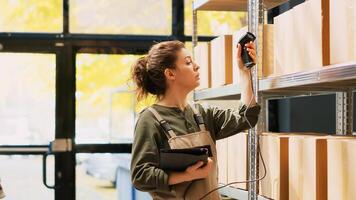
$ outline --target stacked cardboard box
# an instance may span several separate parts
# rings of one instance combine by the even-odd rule
[[[299,200],[303,199],[314,200],[318,200],[327,199],[327,148],[326,137],[322,136],[291,136],[289,139],[289,200]]]
[[[227,181],[230,183],[231,182],[239,182],[244,181],[248,179],[247,172],[247,133],[239,133],[235,135],[228,138],[228,170],[228,177]],[[247,184],[245,183],[239,183],[232,186],[243,189],[247,190]]]
[[[199,43],[194,49],[195,62],[198,64],[200,68],[199,73],[200,71],[200,86],[196,89],[203,89],[210,88],[211,86],[211,65],[210,60],[211,62],[210,43],[208,42],[204,43]]]
[[[274,38],[275,64],[275,75],[283,75],[292,73],[317,69],[330,64],[330,54],[329,49],[330,45],[329,40],[329,7],[327,2],[323,0],[309,0],[274,18],[275,30]]]
[[[233,44],[232,45],[233,51],[232,55],[233,71],[233,83],[236,84],[238,83],[238,69],[239,67],[237,61],[237,47],[239,39],[245,35],[248,30],[248,27],[244,27],[232,34],[232,40]]]
[[[340,0],[336,1],[334,0],[330,0],[330,54],[331,58],[330,62],[333,64],[356,60],[356,0]]]
[[[229,84],[232,84],[232,35],[224,35],[218,37],[211,41],[211,86],[213,87],[217,87]]]
[[[274,74],[274,29],[274,25],[272,24],[265,24],[263,28],[263,50],[262,54],[263,58],[262,65],[262,78],[270,76]]]
[[[295,72],[302,71],[303,71],[307,64],[306,60],[304,59],[305,55],[305,46],[306,29],[305,31],[306,27],[305,21],[307,21],[306,16],[306,12],[307,10],[304,3],[293,8],[292,12],[293,17],[293,21],[292,21],[294,28],[293,36],[291,36],[295,38],[291,39],[295,41],[294,46],[289,47],[294,49],[293,63],[295,67]]]
[[[274,68],[275,75],[282,75],[292,73],[295,71],[294,68],[293,57],[295,48],[291,48],[293,45],[293,27],[292,18],[293,16],[291,11],[288,11],[275,17],[274,20],[275,28],[274,41],[275,53],[274,51],[275,61],[274,59],[275,65],[274,63],[275,70]]]
[[[266,176],[264,179],[259,182],[259,194],[266,197],[278,200],[288,200],[288,140],[290,135],[284,134],[267,133],[263,133],[260,137],[260,147],[261,151],[266,167],[266,172],[265,172],[263,168],[263,164],[261,158],[259,161],[259,177],[261,177],[266,173]]]
[[[302,71],[306,71],[323,67],[323,59],[330,59],[328,58],[323,58],[323,56],[328,57],[328,55],[323,54],[323,50],[322,52],[323,47],[327,46],[328,40],[323,40],[323,37],[327,39],[330,37],[323,32],[323,26],[328,26],[329,21],[323,21],[323,13],[325,16],[328,12],[327,8],[323,9],[322,4],[324,0],[310,0],[300,5],[305,7],[304,15],[305,13],[304,28],[303,39],[304,49],[303,47],[304,55],[299,59],[304,59],[305,69]],[[299,15],[295,17],[300,17]],[[325,63],[326,65],[330,63]]]
[[[217,149],[218,167],[218,182],[223,184],[227,184],[228,172],[228,140],[226,139],[221,139],[223,140],[218,140],[216,143]]]
[[[327,176],[328,182],[327,186],[328,190],[327,192],[329,200],[338,199],[356,199],[356,174],[354,171],[356,167],[356,148],[355,150],[356,142],[356,137],[348,137],[334,136],[332,137],[328,137],[327,142]]]

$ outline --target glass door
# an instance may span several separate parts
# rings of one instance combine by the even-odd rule
[[[73,143],[75,114],[74,107],[75,100],[74,95],[75,82],[71,54],[72,47],[59,43],[47,45],[38,45],[34,46],[10,43],[5,43],[6,52],[0,52],[0,76],[1,80],[0,91],[1,96],[0,101],[0,174],[1,184],[8,199],[24,200],[31,199],[75,199],[75,156]]]
[[[42,155],[47,151],[49,142],[55,139],[56,121],[55,109],[56,107],[56,53],[30,52],[0,52],[0,97],[0,177],[4,192],[8,199],[15,199],[19,200],[32,199],[54,199],[54,190],[50,190],[45,187],[42,182]],[[54,174],[55,164],[53,155],[48,157],[47,163],[48,173],[47,180],[50,185],[54,185]]]
[[[149,200],[148,194],[143,194],[133,188],[131,184],[130,175],[130,154],[135,122],[138,111],[146,105],[150,104],[150,100],[137,104],[135,100],[136,97],[129,83],[131,67],[141,55],[113,54],[77,53],[75,57],[76,63],[76,131],[75,141],[77,149],[76,160],[76,199],[97,200],[108,200],[131,199],[140,195],[146,196]]]

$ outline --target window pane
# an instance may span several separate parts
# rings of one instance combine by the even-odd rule
[[[133,137],[134,114],[135,110],[133,106],[134,102],[134,94],[128,92],[127,86],[132,65],[139,56],[135,55],[116,55],[78,54],[76,57],[77,72],[76,111],[76,141],[80,143],[100,143],[113,142]]]
[[[171,34],[172,14],[172,5],[171,0],[132,0],[128,1],[114,0],[85,0],[84,4],[82,0],[70,0],[70,32],[75,33],[86,33],[109,34],[122,34],[169,35]]]
[[[62,32],[63,28],[63,9],[62,0],[48,0],[44,1],[32,0],[0,0],[0,32],[40,32],[57,33]]]
[[[5,199],[14,200],[43,200],[41,199],[50,200],[54,200],[54,190],[46,188],[42,182],[42,156],[8,156],[0,155],[0,175],[1,183],[4,192],[6,196]],[[50,155],[47,159],[47,182],[50,186],[54,184],[54,157]]]
[[[210,11],[198,11],[198,35],[213,36],[215,35],[230,34],[247,25],[247,16],[246,12],[232,12]],[[185,6],[185,35],[192,35],[192,0],[184,0]]]
[[[114,181],[116,176],[115,177],[116,168],[113,167],[118,164],[111,159],[111,154],[77,154],[76,157],[77,161],[76,170],[76,199],[95,200],[116,200],[116,192],[114,183],[111,181]]]
[[[77,154],[76,159],[77,159],[76,174],[76,199],[95,200],[127,200],[131,199],[148,200],[153,200],[149,193],[136,190],[132,185],[130,175],[130,168],[131,154],[121,153],[123,154],[115,154],[106,153],[102,154]],[[137,198],[133,198],[134,195]]]
[[[54,54],[41,54],[19,53],[0,53],[0,78],[1,82],[0,87],[0,144],[47,144],[54,139],[55,125],[55,80],[56,58]]]

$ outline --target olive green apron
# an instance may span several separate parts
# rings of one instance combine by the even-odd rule
[[[202,117],[197,109],[192,105],[190,105],[194,113],[194,118],[195,118],[200,129],[200,132],[189,133],[179,136],[176,135],[169,125],[159,114],[154,108],[150,107],[148,108],[153,114],[157,119],[165,130],[166,135],[169,139],[168,142],[171,149],[178,149],[196,147],[207,145],[210,145],[213,157],[212,156],[213,164],[212,169],[208,176],[208,177],[190,182],[185,182],[174,185],[172,185],[172,190],[171,195],[165,195],[160,193],[156,193],[152,192],[150,193],[154,200],[182,199],[189,200],[197,200],[204,196],[208,192],[218,187],[218,177],[217,156],[216,145],[211,137],[210,132],[206,130],[204,122]],[[205,200],[221,200],[220,195],[217,190],[210,194],[203,199]],[[183,197],[186,192],[185,198]]]

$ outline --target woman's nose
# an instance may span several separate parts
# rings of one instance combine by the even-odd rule
[[[194,61],[194,67],[195,71],[198,71],[200,68],[200,66],[196,63]]]

